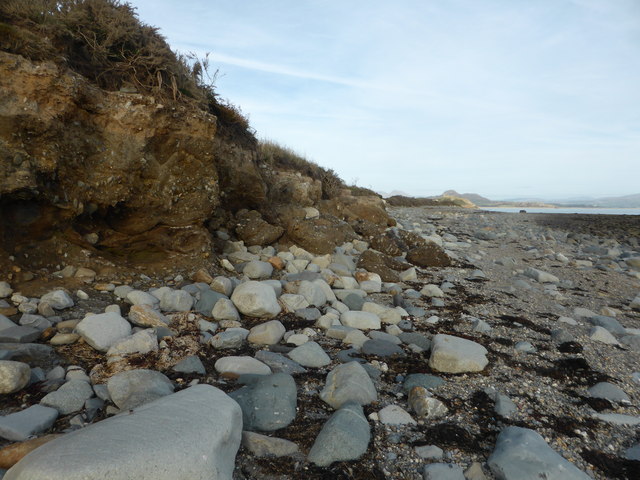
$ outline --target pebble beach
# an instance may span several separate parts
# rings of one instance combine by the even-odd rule
[[[104,277],[82,264],[67,265],[51,275],[45,292],[30,292],[7,281],[0,282],[0,479],[152,478],[227,479],[351,478],[360,479],[634,479],[640,470],[640,216],[497,213],[455,208],[390,208],[398,224],[384,233],[398,251],[382,255],[366,237],[339,246],[333,254],[317,256],[295,246],[287,248],[244,244],[220,230],[217,237],[227,242],[217,270],[193,269],[157,279],[144,274]],[[398,231],[408,232],[447,255],[439,267],[409,264]],[[68,278],[83,280],[81,288],[69,288]]]

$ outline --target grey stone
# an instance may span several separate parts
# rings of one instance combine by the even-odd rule
[[[175,394],[164,397],[140,407],[131,412],[109,418],[53,440],[25,457],[7,473],[4,480],[84,480],[88,478],[101,478],[113,480],[168,480],[187,479],[192,480],[231,479],[235,461],[235,456],[240,444],[242,423],[240,407],[221,391],[209,385],[196,385]]]
[[[488,480],[482,468],[482,464],[479,462],[474,462],[464,471],[464,475],[466,480]]]
[[[449,373],[453,373],[474,372],[483,370],[489,362],[486,357],[487,351],[481,344],[465,339],[449,335],[439,334],[433,337],[429,365],[433,370]]]
[[[303,295],[293,294],[287,293],[282,295],[279,299],[286,311],[291,312],[308,307],[309,304]]]
[[[142,327],[166,327],[169,322],[169,320],[162,314],[149,305],[135,305],[130,308],[128,316],[129,319],[134,325]],[[119,312],[110,312],[109,313],[114,313],[120,316]]]
[[[360,311],[348,311],[340,315],[340,321],[342,325],[363,330],[366,329],[380,329],[381,325],[381,322],[379,317],[373,313]]]
[[[214,319],[221,321],[223,320],[236,321],[240,320],[240,315],[232,301],[226,298],[221,298],[215,304],[211,313]]]
[[[265,364],[254,358],[246,356],[227,356],[219,359],[215,362],[214,367],[222,376],[231,377],[237,377],[245,374],[268,375],[272,373],[271,369]]]
[[[380,357],[387,357],[395,355],[401,356],[405,356],[405,352],[402,348],[395,344],[384,340],[367,340],[362,346],[362,353],[368,355],[372,355]]]
[[[549,447],[542,437],[535,431],[523,428],[511,426],[502,430],[498,437],[495,448],[487,462],[493,474],[498,478],[504,480],[538,480],[543,476],[547,478],[554,478],[566,480],[587,480],[591,478]]]
[[[315,282],[307,281],[304,280],[300,282],[298,289],[298,294],[303,296],[307,301],[310,306],[320,307],[324,305],[327,301],[327,297],[325,293],[323,288]]]
[[[410,414],[398,405],[389,405],[381,409],[378,413],[378,417],[381,423],[388,425],[397,425],[416,424],[417,422],[412,418]]]
[[[233,289],[233,282],[229,278],[222,276],[218,276],[213,279],[213,281],[210,285],[211,289],[228,297],[232,293]]]
[[[249,343],[261,345],[273,345],[278,343],[282,338],[286,330],[283,324],[277,320],[273,320],[254,326],[249,332],[247,339]]]
[[[629,460],[640,461],[640,444],[636,444],[625,451],[624,458],[625,458]]]
[[[40,403],[45,406],[54,408],[63,415],[67,415],[74,412],[82,409],[86,400],[92,397],[94,393],[92,387],[86,381],[80,380],[71,380],[61,385],[59,389],[44,396]]]
[[[285,373],[291,375],[301,374],[306,372],[306,369],[296,362],[279,353],[267,351],[268,350],[261,350],[255,353],[255,358],[269,366],[274,373]]]
[[[476,332],[482,333],[486,333],[491,332],[492,328],[486,321],[476,318],[475,317],[472,321],[472,330]]]
[[[259,375],[252,377],[250,383],[240,389],[230,393],[229,396],[239,404],[243,413],[243,426],[244,430],[274,431],[286,427],[295,419],[297,403],[297,391],[295,381],[290,375],[281,373],[266,375]]]
[[[5,298],[10,296],[13,292],[13,290],[8,282],[4,281],[0,281],[0,298]]]
[[[100,351],[105,352],[117,341],[131,334],[131,326],[126,320],[116,313],[111,312],[85,317],[76,327],[76,332],[82,336],[89,345]]]
[[[322,467],[326,467],[337,461],[345,461],[358,459],[366,452],[370,439],[370,427],[365,417],[361,405],[350,403],[345,405],[333,414],[325,424],[316,439],[308,455],[308,461]]]
[[[359,351],[353,348],[348,349],[339,351],[336,355],[335,358],[338,362],[342,363],[346,363],[356,361],[362,364],[366,364],[366,360],[358,357],[360,353]]]
[[[426,465],[423,470],[423,480],[465,480],[464,474],[462,468],[457,465],[445,463],[431,463],[433,464]]]
[[[8,394],[16,392],[22,389],[28,384],[31,374],[31,370],[29,365],[23,362],[8,360],[0,360],[0,394]]]
[[[7,415],[0,418],[0,437],[4,438],[11,441],[22,441],[26,440],[33,435],[48,429],[54,423],[58,416],[58,412],[56,409],[36,404],[18,412]]]
[[[145,369],[137,369],[121,372],[111,377],[107,382],[107,386],[109,393],[111,399],[116,406],[122,410],[132,409],[153,401],[161,397],[172,394],[174,389],[172,382],[166,376],[159,372]]]
[[[119,286],[118,286],[114,289],[113,294],[117,297],[121,299],[126,299],[128,294],[134,290],[133,288],[127,285],[121,285]]]
[[[228,329],[215,335],[211,338],[210,343],[214,348],[225,349],[238,348],[243,344],[250,331],[243,328],[228,328]]]
[[[28,343],[37,340],[42,334],[41,330],[30,327],[18,325],[11,326],[13,327],[6,328],[0,331],[0,342],[19,343]]]
[[[52,364],[56,364],[59,360],[54,350],[51,346],[47,345],[31,343],[0,343],[0,351],[6,352],[7,359],[23,362],[35,367],[36,366],[49,369]]]
[[[159,299],[159,306],[162,312],[187,312],[192,309],[194,302],[193,298],[186,290],[176,290],[166,287],[162,287],[152,292],[152,295]]]
[[[619,344],[618,340],[606,329],[600,326],[593,326],[589,332],[589,339],[610,345],[615,345]]]
[[[289,358],[296,362],[304,367],[320,368],[331,363],[331,359],[325,352],[320,345],[313,341],[309,341],[295,348],[288,353]]]
[[[408,404],[411,410],[415,412],[417,416],[429,419],[438,418],[444,416],[448,413],[448,410],[444,403],[430,395],[429,391],[425,387],[415,386],[410,390],[408,398]]]
[[[300,318],[304,320],[311,321],[315,321],[319,319],[322,315],[320,311],[316,308],[304,308],[295,310],[295,315]]]
[[[613,334],[618,334],[623,335],[626,333],[626,329],[621,325],[619,321],[614,318],[600,315],[596,315],[587,319],[591,324],[595,326],[599,326],[604,328]]]
[[[385,332],[373,330],[369,332],[369,337],[373,340],[380,340],[392,343],[396,345],[399,345],[403,342],[396,336]]]
[[[145,305],[154,306],[159,304],[159,299],[153,295],[149,293],[139,290],[131,290],[126,294],[126,298],[131,304],[136,305]]]
[[[0,314],[0,332],[1,332],[6,329],[16,326],[16,324],[11,320],[5,316]]]
[[[419,386],[431,390],[435,389],[441,385],[445,384],[445,381],[439,377],[427,374],[416,373],[418,374],[409,374],[405,379],[403,385],[403,391],[408,394],[414,386]]]
[[[555,329],[551,331],[551,339],[556,343],[560,344],[568,342],[571,342],[575,340],[574,336],[570,334],[567,330],[563,329]]]
[[[492,388],[488,388],[483,391],[495,402],[494,409],[497,415],[507,418],[516,413],[518,409],[515,403],[506,395],[500,393]]]
[[[541,283],[559,283],[560,281],[557,277],[547,272],[542,271],[531,267],[529,267],[524,271],[524,275],[533,279]]]
[[[253,260],[246,263],[243,268],[242,273],[246,275],[249,279],[265,279],[271,277],[273,271],[273,267],[270,263],[262,261],[257,260]]]
[[[334,408],[339,408],[346,403],[351,402],[363,405],[368,404],[377,400],[377,392],[373,383],[367,371],[357,361],[354,361],[336,366],[327,376],[325,386],[320,394],[320,398]]]
[[[443,454],[444,454],[443,450],[435,445],[425,445],[423,446],[418,446],[414,448],[417,455],[424,459],[439,459],[443,458]]]
[[[640,352],[640,336],[638,335],[625,335],[627,336],[623,336],[620,340],[620,343],[635,351]]]
[[[607,382],[600,382],[588,389],[587,392],[590,397],[605,399],[613,402],[622,403],[630,403],[630,397],[619,387]]]
[[[353,293],[350,293],[343,298],[342,301],[351,311],[360,311],[365,303],[362,297]]]
[[[21,317],[19,321],[19,325],[33,328],[39,330],[44,330],[51,327],[53,323],[40,315],[29,314],[25,313]]]
[[[174,371],[180,373],[195,373],[201,375],[206,375],[206,370],[202,362],[198,356],[194,355],[190,355],[179,361],[172,369]]]
[[[74,303],[72,299],[65,291],[61,290],[56,290],[46,294],[41,297],[40,301],[48,304],[54,309],[58,310],[62,310],[74,306]]]
[[[136,353],[143,354],[158,350],[158,342],[156,332],[152,329],[144,329],[132,335],[119,339],[110,346],[107,352],[107,357],[116,356],[122,356]]]
[[[416,332],[401,332],[398,336],[403,343],[408,344],[413,344],[418,346],[427,352],[431,347],[431,340],[424,335]]]
[[[575,317],[582,318],[588,318],[596,316],[597,314],[590,310],[582,307],[577,307],[573,309],[573,314]]]
[[[602,421],[616,425],[632,425],[630,426],[640,425],[640,417],[633,416],[629,415],[612,413],[597,413],[592,416]]]
[[[199,293],[199,298],[195,304],[194,310],[208,317],[214,316],[216,318],[212,313],[218,301],[225,299],[229,301],[226,296],[216,291],[208,289]]]
[[[533,344],[531,342],[527,341],[520,341],[516,343],[514,347],[517,352],[530,353],[535,353],[537,350]]]
[[[263,435],[255,432],[242,431],[242,445],[253,455],[257,457],[264,457],[268,456],[279,457],[293,455],[299,451],[298,446],[293,442],[280,438]]]
[[[266,284],[254,281],[249,281],[236,287],[232,295],[231,300],[239,311],[245,315],[252,317],[260,317],[273,318],[282,310],[277,300],[274,289]]]

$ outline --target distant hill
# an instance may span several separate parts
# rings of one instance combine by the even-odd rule
[[[477,206],[494,206],[501,202],[496,202],[489,199],[478,194],[472,193],[465,193],[461,194],[453,190],[446,190],[442,195],[442,197],[453,197],[462,198],[467,200],[471,202]]]
[[[631,194],[633,195],[628,195],[616,197],[606,197],[594,199],[586,201],[558,202],[558,205],[568,205],[575,206],[577,205],[593,207],[612,208],[640,208],[640,194]]]

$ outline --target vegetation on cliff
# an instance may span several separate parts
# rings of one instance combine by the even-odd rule
[[[53,61],[80,74],[101,88],[110,91],[133,89],[140,92],[178,101],[196,101],[203,110],[217,116],[220,132],[247,146],[256,143],[253,131],[240,109],[217,95],[213,81],[216,75],[209,75],[207,58],[199,59],[191,54],[175,54],[157,28],[142,23],[130,4],[116,0],[5,0],[0,5],[0,49],[23,56],[34,61]]]

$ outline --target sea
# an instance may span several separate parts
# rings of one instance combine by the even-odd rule
[[[524,209],[528,213],[570,214],[594,214],[617,215],[640,215],[640,208],[594,208],[572,207],[545,208],[535,207],[481,207],[481,210],[496,212],[513,213],[517,213]]]

